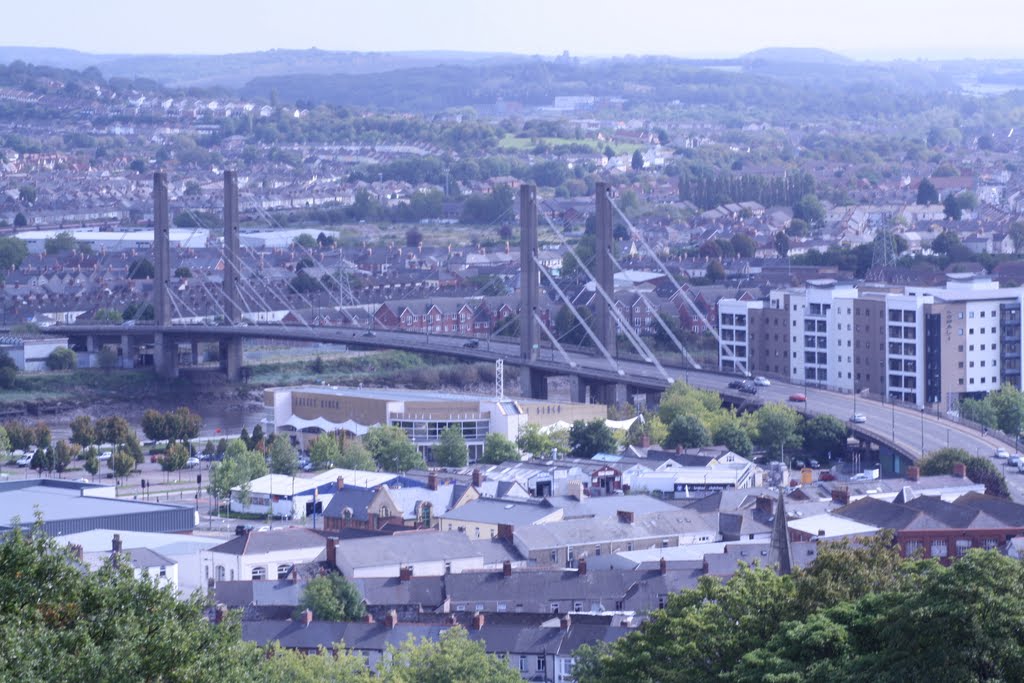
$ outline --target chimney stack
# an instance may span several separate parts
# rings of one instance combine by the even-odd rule
[[[920,476],[920,467],[916,466],[909,466],[906,473],[907,479],[911,481],[918,481]]]
[[[659,561],[659,574],[663,575],[667,574],[667,561],[663,556]]]
[[[374,618],[372,614],[368,612],[366,614],[365,612],[363,619],[363,623],[372,624],[374,623]]]
[[[571,625],[571,618],[569,614],[564,614],[560,619],[560,628],[564,631],[568,630]]]
[[[832,502],[842,505],[847,505],[850,501],[850,497],[849,488],[845,486],[833,488],[831,493],[832,495]]]
[[[337,540],[333,538],[328,538],[326,542],[326,561],[331,566],[337,566],[337,555],[336,551],[337,547]]]
[[[474,631],[481,631],[485,623],[485,615],[479,612],[475,612],[473,616],[472,626]]]
[[[408,581],[412,579],[413,573],[413,569],[412,565],[405,565],[400,567],[400,573],[399,577],[402,582]]]
[[[337,491],[341,491],[344,487],[344,479],[342,476],[338,476],[337,479],[336,483],[336,487]]]
[[[587,563],[585,557],[581,557],[578,562],[578,576],[585,576],[587,572]]]
[[[429,489],[435,491],[438,489],[438,483],[437,474],[432,471],[428,474],[427,483]]]
[[[684,451],[682,444],[677,444],[676,449],[676,454],[679,455],[683,454],[683,449]]]
[[[394,629],[398,622],[397,610],[392,609],[386,615],[384,623],[387,628]]]
[[[954,463],[952,470],[952,476],[959,478],[966,478],[966,465],[963,463]]]
[[[634,523],[634,511],[617,510],[617,517],[619,522],[622,523],[630,524]]]
[[[505,560],[502,565],[503,577],[506,578],[510,577],[512,574],[512,565],[510,560]]]
[[[76,544],[71,544],[70,548],[74,557],[75,557],[78,562],[84,562],[84,546]]]
[[[478,487],[482,485],[483,477],[481,471],[477,468],[475,468],[472,473],[472,484],[474,487]]]
[[[118,554],[122,552],[123,544],[119,534],[114,534],[112,541],[112,552]]]
[[[300,621],[304,626],[308,626],[313,620],[313,613],[310,609],[305,609],[301,615]]]
[[[641,435],[641,442],[640,446],[643,448],[647,448],[651,446],[650,438],[647,434]]]
[[[214,623],[219,624],[225,621],[228,613],[228,609],[227,606],[219,602],[215,607],[214,612]]]

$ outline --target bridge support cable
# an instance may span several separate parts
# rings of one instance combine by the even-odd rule
[[[265,284],[269,293],[278,299],[284,306],[285,310],[293,312],[290,303],[273,288],[266,280],[263,275],[247,264],[241,257],[241,252],[235,254],[231,264],[235,269],[236,273],[242,274],[241,269],[245,267],[249,272],[249,277],[254,276]],[[253,285],[244,278],[239,278],[238,282],[249,286],[252,294],[267,307],[267,312],[271,310],[266,301],[255,289]],[[309,307],[311,312],[314,307],[312,303],[289,283],[288,285]],[[232,259],[223,246],[217,250],[227,261]],[[201,221],[197,215],[189,209],[186,209],[196,222],[202,227]],[[297,317],[307,328],[313,329],[302,315]],[[284,321],[279,321],[281,325],[285,325]],[[216,297],[212,297],[215,302]]]
[[[740,359],[736,356],[729,346],[724,343],[714,326],[710,324],[706,317],[689,295],[682,287],[678,280],[669,270],[654,250],[647,242],[636,228],[617,205],[609,199],[609,203],[627,225],[631,234],[635,238],[668,278],[687,304],[691,310],[711,333],[719,344],[719,349],[724,351],[728,358],[746,374],[748,371],[746,358]]]
[[[346,272],[344,284],[342,281],[331,274],[330,270],[325,268],[324,273],[335,285],[338,289],[338,306],[359,305],[358,299],[352,294]],[[283,228],[278,221],[272,217],[272,215],[260,206],[258,200],[254,202],[254,207],[258,215],[262,218],[272,227]],[[296,245],[301,249],[315,262],[314,254],[310,249],[295,241]],[[340,247],[338,247],[339,258],[344,261]],[[344,266],[340,264],[341,272],[344,272]],[[346,294],[348,298],[346,302]]]
[[[654,318],[666,334],[689,364],[696,369],[702,369],[701,366],[685,347],[675,334],[647,296],[641,290],[636,293],[640,299],[651,312]],[[609,257],[614,265],[620,270],[624,270],[620,262],[615,257],[610,255]]]
[[[603,300],[611,317],[618,325],[627,339],[643,359],[652,363],[660,374],[671,384],[674,380],[657,359],[653,352],[634,330],[631,323],[625,318],[619,310],[613,298],[598,281],[572,248],[545,212],[545,218],[549,226],[565,247],[576,259],[578,265],[587,277],[594,282],[596,292]],[[597,254],[598,259],[602,258],[602,254]],[[575,306],[569,306],[575,310]]]
[[[535,320],[540,331],[544,333],[552,343],[553,347],[557,349],[568,365],[572,368],[577,368],[577,363],[573,361],[558,340],[537,313],[535,311],[534,314]]]
[[[185,300],[175,294],[173,290],[169,290],[168,295],[172,305],[178,316],[182,318],[186,317],[183,313],[181,307],[183,307],[191,313],[191,317],[196,319],[203,320],[202,325],[209,325],[205,320],[206,316],[201,316],[193,309],[188,304]]]
[[[611,367],[621,375],[625,374],[615,359],[609,352],[607,348],[585,321],[572,303],[570,299],[559,286],[555,279],[534,255],[534,262],[539,272],[545,276],[572,314],[582,326],[584,330],[594,342]]]

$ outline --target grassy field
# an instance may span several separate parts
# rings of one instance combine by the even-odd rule
[[[544,143],[552,148],[565,145],[579,144],[588,146],[596,153],[602,153],[608,143],[591,139],[579,139],[551,137],[529,138],[523,138],[507,133],[499,142],[499,148],[517,151],[527,151],[533,149],[540,143]],[[616,154],[632,154],[635,150],[645,148],[641,145],[633,143],[613,143],[611,145]]]

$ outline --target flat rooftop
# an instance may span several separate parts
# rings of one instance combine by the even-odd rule
[[[573,402],[510,397],[499,399],[492,395],[482,395],[416,390],[350,387],[325,385],[302,385],[290,387],[275,387],[268,390],[275,392],[279,391],[306,392],[329,396],[369,399],[385,401],[426,401],[463,402],[470,401],[496,403],[544,404],[556,404],[571,405]]]

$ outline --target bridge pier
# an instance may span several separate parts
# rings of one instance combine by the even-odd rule
[[[240,338],[223,339],[219,343],[219,352],[220,368],[226,375],[228,380],[232,382],[237,382],[241,380],[242,356],[242,342]]]
[[[191,365],[196,367],[199,363],[199,343],[193,340],[191,343]]]
[[[128,335],[122,335],[121,340],[121,367],[124,369],[131,369],[135,367],[136,346],[132,337]]]
[[[520,372],[520,385],[521,393],[525,398],[540,399],[548,399],[548,375],[538,370],[523,366]]]
[[[155,371],[159,377],[168,378],[178,378],[177,342],[167,334],[161,332],[155,334],[153,351]]]

